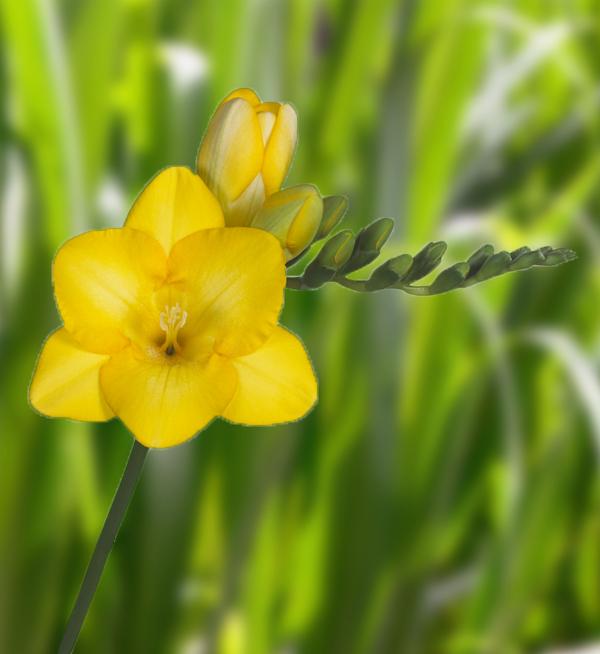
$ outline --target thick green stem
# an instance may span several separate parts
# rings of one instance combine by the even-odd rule
[[[141,474],[149,449],[135,440],[127,464],[93,553],[59,648],[59,654],[71,654],[74,648],[106,563]]]

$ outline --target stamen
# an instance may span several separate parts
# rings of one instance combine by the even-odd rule
[[[182,310],[178,302],[173,306],[165,305],[165,310],[160,315],[160,326],[166,333],[171,329],[179,329],[183,327],[187,320],[187,312]]]
[[[164,311],[160,313],[159,322],[161,329],[167,334],[163,346],[165,353],[169,356],[174,355],[179,348],[177,341],[178,332],[186,323],[188,313],[180,308],[179,302],[172,306],[165,305]]]

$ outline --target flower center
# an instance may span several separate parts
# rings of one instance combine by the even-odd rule
[[[188,313],[180,308],[179,302],[172,306],[166,305],[164,311],[160,313],[160,327],[166,334],[164,343],[161,348],[169,357],[179,351],[180,347],[177,341],[178,332],[186,323]]]

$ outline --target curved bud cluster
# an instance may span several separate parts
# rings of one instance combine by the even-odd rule
[[[459,288],[469,286],[506,273],[524,270],[536,266],[547,267],[556,266],[575,259],[576,255],[570,248],[554,249],[547,246],[534,250],[522,247],[511,252],[503,251],[495,253],[492,245],[483,245],[465,261],[456,263],[441,271],[430,285],[413,285],[430,274],[439,266],[448,246],[443,241],[431,242],[415,255],[404,254],[391,258],[375,269],[367,279],[350,279],[346,275],[361,269],[376,259],[391,233],[393,225],[389,219],[379,219],[354,236],[349,230],[340,232],[327,241],[321,250],[300,276],[288,277],[288,287],[296,290],[315,289],[328,282],[334,282],[356,291],[373,292],[389,288],[400,289],[409,294],[424,296],[441,294]]]
[[[269,232],[280,242],[288,267],[300,260],[314,243],[331,235],[345,216],[349,201],[341,195],[322,197],[314,185],[304,184],[282,189],[297,144],[297,115],[290,104],[270,101],[264,102],[252,89],[242,88],[234,91],[223,100],[210,121],[197,156],[197,172],[220,202],[227,226],[249,226]],[[511,271],[524,270],[534,266],[553,266],[575,258],[573,251],[546,247],[534,250],[524,247],[511,252],[495,252],[491,245],[484,245],[466,261],[457,263],[445,269],[427,286],[414,286],[415,282],[424,278],[440,264],[446,250],[445,242],[431,242],[415,255],[402,254],[387,261],[373,271],[368,279],[359,280],[347,277],[375,261],[393,229],[393,219],[381,217],[355,235],[347,230],[339,232],[329,239],[301,275],[288,277],[288,288],[313,289],[332,281],[358,291],[374,291],[395,287],[415,295],[432,295],[471,285]]]

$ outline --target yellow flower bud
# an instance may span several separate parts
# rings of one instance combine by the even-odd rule
[[[223,208],[227,226],[247,226],[268,197],[279,190],[288,172],[297,141],[297,116],[291,105],[274,102],[262,102],[253,90],[241,88],[235,91],[225,98],[211,119],[197,156],[197,171],[219,200]]]
[[[250,225],[267,231],[274,235],[281,243],[287,260],[291,259],[300,253],[313,241],[321,221],[323,210],[323,201],[316,187],[306,184],[288,188],[273,194],[265,202],[263,206],[254,217]]]

